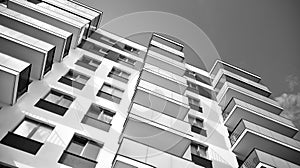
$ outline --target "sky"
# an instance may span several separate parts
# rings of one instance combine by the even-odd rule
[[[255,74],[261,76],[263,84],[267,86],[272,92],[272,97],[280,103],[288,111],[285,116],[294,120],[297,119],[300,129],[300,19],[300,0],[78,0],[103,11],[104,15],[101,24],[105,28],[115,25],[113,33],[122,33],[122,29],[130,29],[139,30],[141,35],[141,29],[150,30],[145,27],[158,26],[153,30],[159,30],[159,26],[170,24],[168,28],[172,35],[186,42],[194,53],[208,57],[212,59],[220,58],[225,61]],[[204,57],[204,63],[209,71],[212,65],[212,61],[206,61]],[[209,38],[204,41],[192,41],[193,38],[205,38]],[[183,31],[198,32],[191,36]],[[157,22],[159,16],[166,19],[160,22]],[[136,19],[136,25],[132,20],[129,22],[130,19]],[[200,30],[194,30],[193,24]],[[177,16],[173,24],[170,22]],[[139,29],[135,29],[135,27],[143,27]],[[169,17],[164,15],[169,13]],[[158,17],[154,15],[158,13]],[[135,16],[139,14],[139,18]],[[144,17],[143,21],[140,20]]]

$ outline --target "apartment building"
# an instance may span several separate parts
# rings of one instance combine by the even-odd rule
[[[2,39],[0,49],[0,167],[9,168],[159,168],[300,168],[300,142],[293,138],[298,131],[292,122],[278,115],[284,110],[270,97],[271,91],[259,81],[261,77],[217,59],[209,72],[186,62],[185,44],[158,33],[153,33],[147,47],[99,28],[103,12],[73,0],[10,0],[0,5],[0,18]],[[34,51],[38,54],[30,55]]]

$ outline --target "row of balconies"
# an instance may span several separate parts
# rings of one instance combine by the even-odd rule
[[[87,38],[98,26],[103,12],[96,10],[74,1],[69,1],[65,0],[61,1],[53,0],[39,1],[10,0],[5,5],[0,5],[0,37],[1,45],[0,49],[1,55],[1,76],[9,80],[0,80],[1,91],[8,94],[2,94],[0,102],[13,105],[21,95],[27,91],[31,80],[35,79],[40,80],[52,69],[52,65],[54,61],[60,62],[64,57],[68,55],[71,47],[75,48],[79,44],[83,38]],[[20,65],[20,67],[13,67],[16,65]],[[8,90],[7,86],[12,86]],[[15,59],[8,57],[14,57]]]
[[[232,147],[232,151],[236,154],[242,168],[267,167],[273,168],[278,167],[299,167],[300,163],[298,157],[300,153],[300,142],[294,139],[293,138],[299,130],[294,125],[291,121],[280,116],[280,114],[283,110],[275,100],[268,98],[271,93],[268,88],[259,83],[260,81],[260,77],[230,65],[221,61],[217,61],[210,73],[213,79],[212,84],[215,90],[217,100],[222,109],[222,114],[225,127],[226,125],[230,134],[229,137]]]
[[[114,167],[118,168],[126,165],[129,167],[204,167],[208,168],[212,167],[212,162],[205,155],[192,151],[193,144],[200,140],[193,136],[193,132],[204,132],[198,125],[193,125],[185,120],[190,108],[188,97],[183,95],[188,87],[186,78],[183,77],[186,71],[184,61],[183,46],[182,46],[155,33],[151,39],[150,44],[139,79],[131,105],[129,109],[129,113],[125,122],[122,134],[120,138],[120,146],[114,161]],[[168,160],[162,165],[161,159]]]

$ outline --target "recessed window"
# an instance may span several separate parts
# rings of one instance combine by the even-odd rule
[[[104,83],[101,89],[98,91],[97,96],[101,97],[114,102],[119,104],[121,100],[124,90],[118,88],[106,83]]]
[[[205,145],[198,143],[193,142],[191,145],[191,153],[198,156],[206,158],[207,156],[207,151],[208,147]]]
[[[134,66],[136,62],[136,61],[132,59],[122,55],[119,55],[118,61],[123,62],[131,66]]]
[[[110,77],[125,83],[129,82],[128,81],[128,79],[130,75],[130,73],[124,71],[118,68],[115,67],[114,66],[108,75],[108,77]]]
[[[75,64],[83,67],[93,71],[97,71],[96,70],[101,63],[101,61],[95,59],[85,55],[83,55]]]
[[[10,146],[24,151],[32,154],[36,154],[40,148],[44,143],[50,135],[53,129],[54,128],[46,124],[33,120],[34,119],[25,118],[12,132],[8,132],[8,133],[1,141],[1,143]]]
[[[72,167],[75,168],[81,168],[85,167],[89,168],[93,168],[96,166],[97,162],[96,160],[100,150],[102,148],[103,144],[101,144],[85,137],[75,134],[66,149],[63,153],[58,162]]]
[[[202,112],[202,108],[200,106],[200,100],[190,96],[186,96],[188,97],[188,101],[191,108],[197,111]]]
[[[135,48],[125,44],[124,48],[125,50],[130,52],[133,53],[138,54],[139,52],[139,50]]]
[[[115,112],[113,112],[100,106],[92,103],[89,109],[85,115],[82,121],[81,122],[94,127],[108,132],[110,128],[112,119],[115,114]]]
[[[59,82],[63,83],[70,86],[81,90],[85,85],[90,78],[89,76],[88,78],[88,76],[71,69],[66,73],[66,74],[59,79]]]
[[[203,128],[204,124],[204,120],[198,117],[192,115],[188,115],[188,119],[190,124],[191,124],[191,131],[198,134],[205,136],[207,136],[206,130]]]
[[[35,105],[35,106],[52,112],[63,116],[70,106],[74,100],[75,98],[60,91],[53,89],[51,89],[49,93],[42,99],[39,100]]]

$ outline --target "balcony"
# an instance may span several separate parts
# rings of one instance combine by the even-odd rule
[[[229,82],[244,88],[250,90],[263,96],[268,97],[272,94],[271,93],[268,88],[259,83],[254,82],[243,77],[226,70],[222,69],[221,68],[214,79],[213,83],[213,87],[214,85],[216,91],[218,92],[222,87],[225,81]]]
[[[56,27],[41,21],[14,11],[7,8],[3,7],[0,6],[0,11],[1,9],[0,15],[1,19],[0,20],[0,24],[7,27],[15,30],[38,39],[54,45],[56,46],[55,56],[55,60],[60,62],[64,56],[68,54],[69,52],[69,45],[68,45],[71,41],[72,37],[72,33],[68,32]]]
[[[232,98],[228,105],[224,110],[222,115],[225,122],[224,123],[228,128],[229,131],[232,131],[241,119],[245,119],[258,125],[262,126],[271,130],[282,134],[289,137],[293,137],[298,131],[298,130],[291,121],[278,115],[271,113],[267,111],[235,98]]]
[[[244,88],[228,82],[225,82],[223,86],[217,96],[218,104],[222,107],[222,111],[228,105],[230,101],[233,97],[253,105],[270,112],[275,114],[278,115],[283,111],[282,107],[280,107],[276,101],[251,91]]]
[[[8,55],[0,53],[0,75],[1,79],[5,79],[6,80],[1,80],[0,85],[0,102],[12,105],[16,103],[18,98],[28,91],[29,80],[30,76],[31,68],[31,64],[28,63],[15,58],[11,57]]]
[[[44,22],[64,30],[72,33],[73,34],[71,43],[71,47],[74,48],[80,43],[83,37],[84,30],[86,26],[86,24],[78,22],[73,20],[68,17],[53,11],[39,6],[33,3],[27,1],[19,0],[9,0],[7,6],[8,8],[28,16]]]
[[[2,52],[13,57],[32,64],[32,67],[30,75],[33,78],[38,79],[42,79],[46,73],[50,71],[52,67],[54,54],[56,47],[50,44],[40,40],[27,35],[14,30],[0,25],[0,44],[1,42],[0,52]]]
[[[270,154],[257,149],[254,149],[247,157],[243,163],[239,168],[247,168],[262,167],[275,168],[294,167],[299,167],[299,165],[294,164],[278,157],[274,156]]]
[[[153,110],[141,105],[134,103],[133,103],[130,110],[130,114],[140,117],[148,123],[155,123],[154,125],[155,127],[155,124],[159,124],[168,129],[173,130],[171,131],[179,135],[184,136],[188,135],[191,136],[191,126],[189,123],[161,113],[157,111]]]
[[[279,157],[289,162],[292,162],[299,165],[300,163],[299,157],[300,153],[300,142],[294,139],[288,137],[255,124],[245,120],[241,120],[237,126],[230,135],[230,139],[232,146],[232,151],[239,155],[239,160],[244,160],[254,148],[259,149],[277,157]]]
[[[167,47],[176,51],[183,52],[184,46],[184,45],[175,41],[165,37],[155,33],[153,34],[152,35],[151,41],[154,41],[159,43],[165,47]]]
[[[129,157],[117,154],[114,159],[112,168],[155,168],[154,166],[150,165],[134,159],[130,158]]]
[[[148,53],[146,57],[145,62],[158,67],[161,69],[171,72],[177,75],[182,76],[184,75],[186,69],[184,63],[182,63],[167,57],[157,52],[156,52],[149,50],[148,49]]]
[[[253,81],[259,83],[261,79],[260,77],[256,75],[244,70],[229,64],[220,60],[217,60],[212,68],[210,72],[210,74],[213,80],[215,78],[217,74],[220,69],[224,69],[228,71],[233,73],[234,74],[241,76],[245,78]]]
[[[141,74],[141,79],[152,83],[170,90],[179,94],[183,94],[187,88],[186,79],[180,76],[174,74],[170,72],[163,70],[159,68],[146,63],[144,66],[144,69]]]
[[[185,133],[177,130],[171,127],[168,127],[161,123],[148,120],[142,117],[136,115],[132,113],[130,113],[125,124],[122,137],[126,137],[140,143],[145,144],[156,149],[181,157],[182,157],[190,144],[192,136]],[[177,124],[175,122],[174,126]]]
[[[173,117],[178,119],[183,120],[187,114],[189,110],[188,101],[187,97],[178,94],[174,95],[170,94],[172,92],[168,91],[164,92],[162,91],[166,91],[160,88],[156,89],[155,88],[147,87],[145,87],[149,85],[142,85],[145,83],[140,83],[138,87],[137,88],[133,101],[134,102],[141,105]]]
[[[201,166],[196,164],[191,161],[191,158],[179,157],[166,152],[161,151],[154,148],[135,141],[127,138],[123,138],[122,140],[117,154],[133,159],[144,164],[151,165],[152,167],[161,168],[181,168],[185,167],[192,168],[205,168]]]

